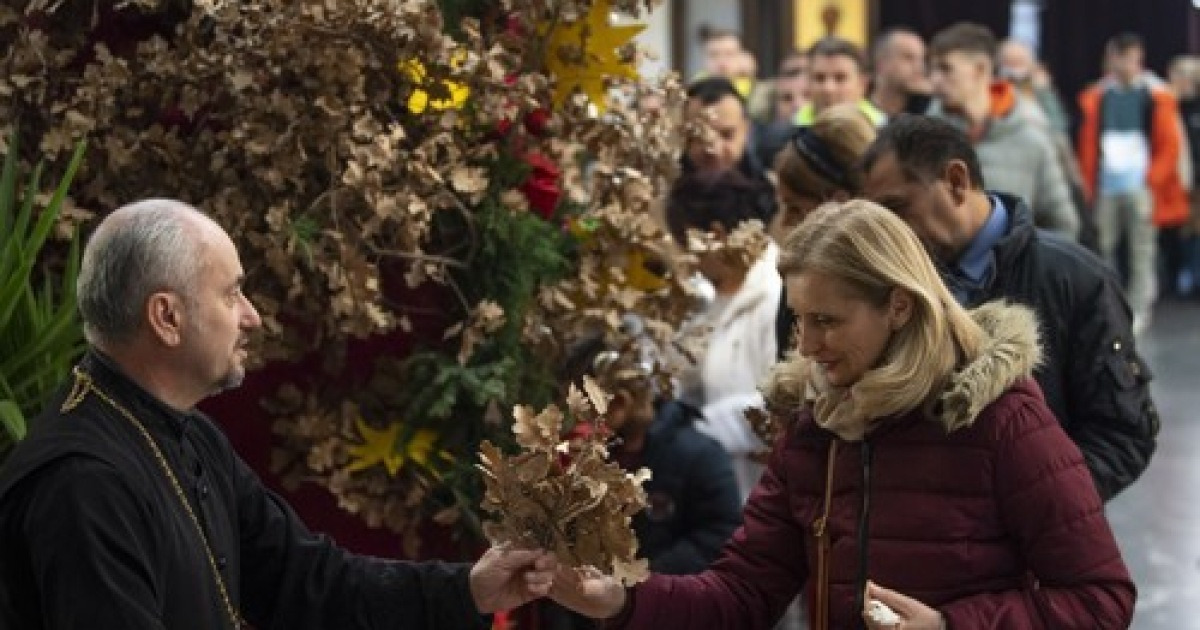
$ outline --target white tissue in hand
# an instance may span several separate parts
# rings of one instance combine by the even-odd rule
[[[868,615],[874,623],[886,626],[899,624],[902,620],[892,609],[885,604],[877,600],[871,600],[868,604]]]

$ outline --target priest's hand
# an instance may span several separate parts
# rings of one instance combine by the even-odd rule
[[[553,554],[540,550],[519,549],[508,546],[491,547],[472,567],[469,578],[470,590],[477,609],[485,614],[518,607],[534,599],[548,595],[558,566]]]
[[[595,619],[605,619],[618,615],[625,606],[628,595],[626,589],[615,579],[605,575],[593,568],[576,569],[561,564],[550,591],[550,597],[559,604],[580,614]]]

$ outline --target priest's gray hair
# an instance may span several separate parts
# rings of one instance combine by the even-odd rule
[[[202,265],[201,242],[197,235],[196,220],[210,220],[198,210],[183,202],[166,199],[148,199],[121,207],[106,217],[93,233],[84,250],[77,285],[78,302],[86,337],[91,344],[120,343],[128,340],[143,326],[147,301],[152,294],[165,290],[177,292],[186,300]]]

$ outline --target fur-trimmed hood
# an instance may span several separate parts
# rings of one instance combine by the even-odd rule
[[[984,409],[1021,379],[1031,377],[1042,358],[1036,313],[1028,307],[1001,301],[985,303],[970,311],[971,318],[986,332],[986,339],[976,357],[955,370],[943,391],[937,398],[933,414],[948,431],[970,426]]]
[[[1020,380],[1030,377],[1042,359],[1036,314],[1029,307],[996,300],[968,312],[984,334],[972,358],[964,357],[959,364],[925,400],[920,415],[941,425],[948,432],[971,426],[982,411]],[[762,388],[767,411],[783,427],[795,419],[797,409],[808,408],[817,425],[849,441],[858,441],[890,418],[909,415],[916,408],[887,410],[879,405],[881,401],[855,395],[854,388],[839,388],[829,385],[821,371],[808,359],[795,355],[772,370]],[[877,388],[873,396],[884,396],[895,402],[894,392]]]

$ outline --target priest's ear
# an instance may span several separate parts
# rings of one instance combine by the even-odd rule
[[[173,291],[159,291],[150,295],[146,304],[146,326],[157,342],[168,347],[176,347],[182,343],[184,326],[186,322],[185,299],[180,294]]]

